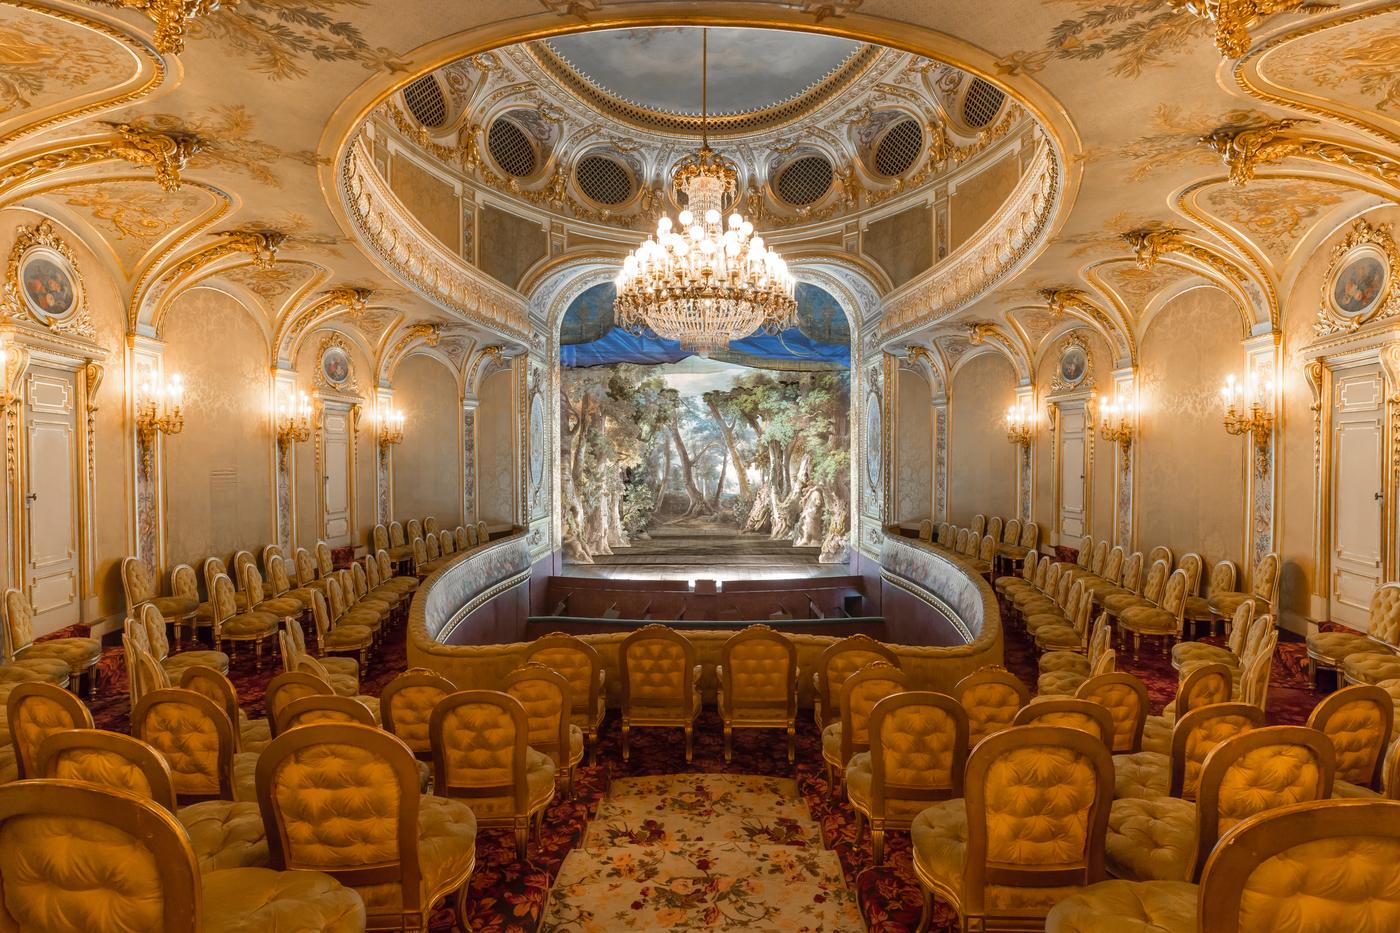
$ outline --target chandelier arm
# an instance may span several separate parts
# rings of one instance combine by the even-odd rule
[[[702,147],[708,149],[708,27],[702,29]]]

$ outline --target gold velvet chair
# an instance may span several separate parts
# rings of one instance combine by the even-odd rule
[[[489,543],[490,539],[490,531],[485,521],[481,520],[476,523],[476,530],[479,543],[483,545]]]
[[[1253,601],[1256,606],[1256,615],[1275,614],[1274,604],[1277,598],[1280,574],[1280,557],[1275,551],[1263,556],[1255,566],[1250,591],[1246,593],[1220,593],[1208,598],[1208,606],[1215,619],[1221,621],[1231,618],[1239,604],[1247,600]]]
[[[228,678],[216,670],[196,665],[183,669],[177,685],[205,696],[222,708],[234,726],[235,752],[260,752],[271,740],[271,717],[249,718],[240,705],[236,691]]]
[[[1036,649],[1042,653],[1054,651],[1071,651],[1087,653],[1092,630],[1091,619],[1093,604],[1090,591],[1084,588],[1083,580],[1074,582],[1072,589],[1079,589],[1078,599],[1070,599],[1073,611],[1063,624],[1041,623],[1034,628],[1032,635]]]
[[[253,801],[253,770],[258,759],[258,753],[239,752],[233,726],[223,707],[203,694],[183,688],[164,688],[145,693],[131,715],[131,735],[152,746],[164,756],[170,767],[176,793],[182,803],[213,799],[243,801]]]
[[[96,667],[101,658],[102,646],[97,639],[82,637],[53,638],[38,642],[34,641],[33,624],[33,611],[28,597],[19,589],[9,588],[4,593],[4,619],[7,638],[5,647],[8,653],[5,659],[6,664],[41,659],[58,659],[68,665],[71,685],[76,689],[77,683],[85,678],[86,694],[90,700],[96,695]]]
[[[397,587],[385,586],[377,561],[372,554],[366,558],[363,565],[363,571],[367,588],[366,597],[383,602],[389,606],[396,617],[404,607],[404,602],[410,598],[411,591],[404,591]]]
[[[918,814],[912,823],[913,865],[925,899],[919,930],[927,929],[935,896],[955,911],[964,930],[1037,929],[1050,907],[1070,894],[1103,879],[1105,836],[1111,798],[1113,766],[1108,749],[1099,739],[1078,729],[1028,725],[992,735],[970,752],[964,779],[964,798],[936,803]]]
[[[1105,602],[1111,597],[1118,597],[1120,605],[1124,598],[1135,598],[1140,596],[1145,582],[1144,572],[1147,567],[1144,554],[1140,551],[1134,551],[1125,558],[1120,575],[1120,582],[1116,585],[1095,586],[1092,596],[1097,605],[1106,607]]]
[[[692,762],[694,722],[701,710],[699,683],[701,672],[693,644],[679,632],[660,624],[649,624],[631,633],[619,645],[622,753],[625,762],[630,757],[630,732],[633,727],[669,728],[681,727],[684,733],[686,763]]]
[[[320,591],[313,591],[312,613],[316,631],[318,652],[324,658],[328,655],[340,653],[352,653],[358,657],[357,672],[368,670],[369,651],[374,641],[374,630],[367,626],[347,622],[333,626],[326,598]],[[332,581],[336,588],[332,590],[333,595],[338,589],[338,583]]]
[[[279,736],[292,729],[308,725],[327,723],[354,723],[374,728],[378,728],[378,722],[366,706],[352,698],[329,694],[316,694],[302,697],[280,707],[277,714],[276,732]]]
[[[556,632],[537,638],[526,647],[522,663],[539,663],[561,674],[569,683],[571,704],[570,722],[583,731],[591,764],[596,764],[598,735],[606,715],[606,696],[605,691],[606,671],[596,650],[590,644],[575,636]]]
[[[394,589],[404,598],[410,598],[419,585],[418,580],[412,576],[395,576],[393,572],[392,561],[388,551],[381,550],[376,553],[375,557],[380,576],[380,587]]]
[[[846,679],[865,665],[877,661],[884,661],[897,667],[899,663],[897,657],[889,647],[866,635],[859,634],[843,638],[827,646],[819,656],[813,673],[814,693],[813,718],[819,732],[841,719],[841,689]]]
[[[333,574],[323,581],[325,585],[323,591],[326,600],[331,629],[345,625],[368,629],[371,633],[372,639],[377,637],[385,622],[386,616],[376,608],[369,607],[361,608],[351,605],[342,579],[339,574]]]
[[[244,612],[247,608],[247,602],[246,595],[237,589],[240,581],[236,571],[231,574],[223,559],[216,557],[207,557],[202,565],[202,573],[205,581],[206,591],[210,596],[210,600],[205,604],[200,606],[198,614],[203,617],[207,612],[212,626],[213,609],[212,596],[214,579],[220,574],[226,574],[234,586],[234,601],[237,612]]]
[[[1377,588],[1371,599],[1366,632],[1338,631],[1318,632],[1307,638],[1307,652],[1314,683],[1320,670],[1334,671],[1339,678],[1355,683],[1374,683],[1400,676],[1400,656],[1396,653],[1400,644],[1400,583],[1390,581]]]
[[[978,513],[974,516],[970,528],[970,533],[980,539],[986,529],[987,523],[987,518],[985,514]]]
[[[192,638],[197,640],[201,630],[208,630],[212,624],[212,607],[207,599],[201,600],[199,588],[199,576],[190,564],[181,563],[171,569],[171,589],[173,594],[196,601],[196,608],[193,614],[182,619],[172,619],[176,645],[183,644],[184,630],[188,626]]]
[[[1162,714],[1149,717],[1145,728],[1150,738],[1144,745],[1151,750],[1169,754],[1172,730],[1178,718],[1193,709],[1215,704],[1231,702],[1236,696],[1236,680],[1239,674],[1220,663],[1200,663],[1194,665],[1179,677],[1177,692],[1165,706]]]
[[[1233,702],[1207,705],[1186,712],[1178,718],[1173,729],[1171,749],[1167,756],[1150,750],[1117,756],[1115,762],[1114,799],[1163,797],[1168,796],[1191,800],[1196,798],[1202,766],[1208,754],[1222,742],[1235,736],[1264,726],[1263,712],[1251,704]]]
[[[970,555],[967,561],[969,569],[976,574],[990,579],[994,571],[994,561],[998,539],[989,534],[982,536],[978,541],[975,552]]]
[[[393,520],[388,527],[389,540],[387,545],[380,545],[376,537],[376,549],[386,549],[389,553],[391,560],[397,563],[407,562],[411,557],[411,551],[401,523]]]
[[[144,630],[146,641],[153,658],[164,668],[173,680],[178,680],[185,668],[195,665],[212,668],[223,674],[228,674],[230,661],[228,655],[219,651],[196,649],[171,654],[170,643],[166,633],[166,622],[156,605],[147,602],[139,610],[139,624]]]
[[[1181,638],[1186,598],[1189,592],[1189,573],[1177,568],[1169,577],[1163,591],[1160,603],[1155,606],[1134,605],[1124,608],[1118,615],[1120,631],[1132,634],[1133,655],[1138,654],[1142,636],[1162,638],[1168,647]]]
[[[136,615],[144,604],[153,604],[165,618],[173,620],[177,633],[184,624],[192,624],[199,602],[198,598],[174,589],[172,578],[172,596],[159,596],[159,580],[155,571],[149,563],[137,557],[127,556],[121,560],[120,573],[129,614]]]
[[[872,710],[880,700],[907,689],[907,677],[900,668],[883,661],[873,661],[846,678],[841,691],[841,721],[829,724],[821,733],[821,749],[830,787],[834,793],[839,793],[850,761],[857,752],[867,751],[870,746],[869,722]]]
[[[441,675],[426,668],[412,668],[397,676],[386,685],[380,695],[380,710],[383,728],[401,739],[419,759],[428,759],[432,756],[429,726],[433,709],[442,699],[456,691],[456,685]]]
[[[342,586],[346,588],[347,602],[353,604],[354,608],[377,612],[382,620],[381,629],[388,624],[400,600],[396,595],[375,595],[371,593],[365,568],[358,562],[353,562],[348,571],[341,571]],[[349,586],[345,587],[348,579]]]
[[[1031,588],[1026,588],[1010,593],[1010,599],[1014,611],[1012,616],[1013,622],[1037,611],[1044,611],[1059,607],[1054,598],[1058,590],[1059,579],[1062,574],[1061,564],[1057,562],[1049,554],[1039,558]]]
[[[435,706],[430,722],[435,794],[441,796],[467,799],[481,827],[513,830],[519,859],[526,858],[530,826],[543,818],[544,812],[555,796],[555,766],[548,756],[528,747],[529,727],[525,708],[514,698],[498,691],[472,690],[451,694]]]
[[[17,775],[20,779],[42,775],[37,766],[37,753],[44,740],[54,733],[75,729],[92,729],[94,725],[91,713],[85,704],[71,693],[52,684],[41,682],[28,682],[14,685],[6,700],[7,724],[13,749]]]
[[[1031,703],[1019,710],[1012,724],[1013,728],[1028,726],[1050,726],[1076,729],[1094,736],[1110,748],[1114,735],[1113,719],[1105,708],[1090,701],[1073,698],[1049,698]]]
[[[1268,696],[1275,651],[1278,639],[1278,631],[1274,629],[1268,633],[1263,643],[1240,672],[1236,694],[1241,701],[1255,705],[1263,712],[1267,711]]]
[[[1164,560],[1159,560],[1150,564],[1144,578],[1140,595],[1114,594],[1105,596],[1101,604],[1104,610],[1117,622],[1121,621],[1122,613],[1131,608],[1156,608],[1161,600],[1171,571],[1168,562]]]
[[[1004,536],[1003,543],[998,549],[998,554],[1006,561],[1013,564],[1024,561],[1028,553],[1038,547],[1039,526],[1034,522],[1026,522],[1019,528],[1019,535],[1016,541],[1011,542]]]
[[[1145,721],[1151,708],[1146,686],[1142,680],[1131,673],[1110,671],[1096,673],[1079,686],[1075,694],[1077,699],[1095,703],[1106,710],[1112,723],[1111,751],[1116,754],[1130,754],[1141,751]]]
[[[280,548],[270,545],[267,550],[266,564],[267,570],[265,586],[268,593],[276,599],[294,601],[300,609],[294,615],[301,616],[310,610],[314,590],[308,587],[292,587],[291,560],[280,555]]]
[[[310,672],[301,670],[289,670],[277,675],[270,680],[266,688],[264,703],[273,739],[278,733],[277,724],[282,710],[296,700],[309,696],[322,695],[338,695],[327,680]]]
[[[986,667],[964,677],[955,687],[952,694],[961,704],[968,715],[970,747],[974,747],[988,736],[1010,727],[1018,711],[1030,701],[1029,693],[1024,684],[1013,674],[1003,668]]]
[[[944,694],[926,691],[906,691],[885,697],[872,707],[869,724],[870,750],[853,754],[845,768],[847,795],[857,815],[857,836],[859,840],[862,817],[870,822],[873,864],[882,865],[885,834],[890,830],[907,830],[915,816],[931,802],[961,796],[963,775],[968,751],[967,715],[956,700]]]
[[[349,696],[359,694],[360,666],[356,658],[324,654],[311,660],[326,673],[327,678],[338,694]],[[304,632],[298,620],[291,620],[279,635],[279,642],[282,648],[283,670],[287,671],[303,669],[303,661],[309,657]]]
[[[1209,600],[1219,594],[1233,592],[1238,581],[1238,568],[1231,560],[1222,560],[1213,565],[1207,584],[1207,595],[1201,596],[1193,589],[1187,599],[1184,617],[1189,633],[1194,636],[1202,624],[1213,624],[1214,617],[1209,607]],[[1251,615],[1252,619],[1253,605],[1251,601]]]
[[[473,548],[482,543],[479,538],[476,526],[468,524],[465,528],[467,535],[469,546]]]
[[[456,550],[459,551],[464,551],[468,549],[472,546],[466,527],[462,525],[457,525],[453,532]]]
[[[1107,839],[1107,869],[1115,877],[1139,881],[1196,881],[1219,837],[1240,821],[1265,810],[1305,801],[1326,799],[1331,795],[1335,768],[1335,754],[1329,739],[1312,729],[1299,726],[1273,726],[1235,735],[1216,746],[1203,762],[1195,801],[1174,797],[1130,798],[1113,801]]]
[[[1183,641],[1173,646],[1171,651],[1172,667],[1181,672],[1193,664],[1206,663],[1220,663],[1237,669],[1245,652],[1246,640],[1254,621],[1255,604],[1247,600],[1237,608],[1232,619],[1226,646],[1212,645],[1197,641]]]
[[[365,906],[369,929],[426,931],[433,906],[456,891],[459,903],[475,865],[476,815],[463,802],[421,794],[417,763],[408,748],[396,736],[361,724],[325,723],[294,728],[278,736],[259,759],[256,776],[257,798],[267,830],[271,866],[276,870],[322,870],[358,893]]]
[[[326,933],[360,933],[365,930],[365,910],[358,896],[327,875],[311,872],[280,873],[264,868],[232,868],[203,873],[185,830],[163,806],[140,795],[78,781],[54,780],[20,782],[0,789],[0,844],[11,864],[24,868],[0,874],[0,928],[48,933],[98,933],[133,930],[145,933],[232,933],[251,930],[317,930]]]
[[[10,646],[10,630],[8,624],[0,624],[0,687],[14,683],[36,681],[52,683],[60,687],[70,687],[73,681],[70,663],[58,657],[38,656],[17,658]]]
[[[1033,587],[1036,567],[1039,559],[1036,550],[1027,551],[1018,574],[999,576],[994,582],[994,590],[1002,597],[1009,600],[1015,594],[1024,592]]]
[[[422,529],[425,535],[436,535],[439,529],[439,525],[435,516],[426,516],[422,522]]]
[[[39,746],[35,755],[35,777],[82,782],[123,791],[152,800],[173,813],[176,809],[176,799],[171,771],[164,757],[152,747],[137,739],[116,732],[91,728],[75,728],[50,734]]]
[[[143,627],[135,620],[128,620],[128,628],[123,637],[123,656],[129,682],[129,708],[134,710],[141,697],[152,691],[173,686],[171,679],[150,653]]]
[[[506,675],[502,682],[504,692],[516,699],[525,710],[528,730],[528,743],[531,748],[548,756],[555,766],[556,775],[562,775],[566,795],[572,800],[575,770],[584,757],[583,731],[570,722],[571,694],[568,681],[559,673],[539,663],[532,662],[524,665]]]
[[[732,761],[732,737],[734,729],[783,729],[787,734],[788,762],[795,761],[798,674],[796,645],[790,639],[766,625],[753,625],[731,636],[721,647],[721,659],[716,671],[719,682],[718,708],[723,725],[725,762]]]
[[[932,521],[928,519],[924,519],[919,522],[917,536],[917,540],[925,542],[933,542],[934,527]]]
[[[1072,613],[1071,602],[1076,606],[1083,593],[1082,586],[1076,586],[1072,576],[1063,570],[1056,572],[1056,568],[1063,565],[1054,565],[1047,574],[1046,581],[1047,590],[1045,596],[1037,597],[1018,598],[1015,602],[1023,627],[1027,633],[1033,636],[1036,626],[1064,624]]]
[[[1039,657],[1036,695],[1058,695],[1071,696],[1086,679],[1094,673],[1102,673],[1101,667],[1106,663],[1111,664],[1106,670],[1113,670],[1112,664],[1116,662],[1116,657],[1105,662],[1104,657],[1112,654],[1112,631],[1106,614],[1101,613],[1090,631],[1087,649],[1084,653],[1074,649],[1047,651]]]
[[[1392,735],[1394,716],[1394,704],[1389,693],[1375,685],[1353,685],[1328,695],[1314,708],[1306,724],[1329,739],[1336,753],[1336,796],[1359,796],[1377,793],[1382,788],[1382,766]]]
[[[256,666],[261,669],[265,643],[277,636],[281,620],[280,616],[256,611],[242,611],[238,609],[232,582],[226,573],[215,573],[210,584],[211,604],[213,612],[212,633],[215,651],[221,651],[224,642],[228,641],[234,645],[251,643],[254,647]]]

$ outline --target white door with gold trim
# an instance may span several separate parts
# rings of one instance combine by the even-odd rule
[[[80,621],[80,574],[78,485],[79,461],[76,387],[74,373],[35,366],[28,370],[24,379],[25,448],[22,483],[23,559],[24,587],[35,610],[35,635],[48,633]]]
[[[1332,418],[1331,535],[1331,620],[1362,630],[1367,629],[1370,599],[1381,581],[1383,537],[1384,378],[1379,364],[1335,371]]]
[[[322,442],[321,457],[323,492],[320,537],[333,547],[352,544],[352,529],[353,475],[351,467],[352,445],[351,415],[348,407],[327,405],[322,417]]]
[[[1084,402],[1063,403],[1059,409],[1059,532],[1062,538],[1075,542],[1084,534],[1087,522],[1086,499],[1087,418]]]

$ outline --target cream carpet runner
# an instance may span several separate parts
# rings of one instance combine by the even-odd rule
[[[582,846],[566,856],[550,893],[540,930],[564,933],[600,933],[617,930],[746,930],[791,933],[845,933],[864,929],[853,892],[846,887],[838,857],[822,847],[819,830],[790,779],[724,774],[682,774],[616,779],[590,825]]]

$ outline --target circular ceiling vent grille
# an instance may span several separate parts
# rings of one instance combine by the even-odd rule
[[[1005,99],[1005,94],[987,81],[977,77],[972,83],[963,98],[962,115],[965,124],[972,128],[983,128],[989,124],[1000,110]]]
[[[586,196],[600,204],[617,205],[625,202],[632,196],[632,177],[624,166],[614,159],[590,154],[579,161],[575,169],[575,176],[579,187]]]
[[[440,85],[432,75],[426,75],[410,83],[403,91],[405,103],[411,115],[422,125],[429,128],[442,127],[447,121],[447,102]]]
[[[499,118],[491,125],[488,135],[488,149],[492,158],[501,169],[513,176],[521,178],[527,177],[535,171],[537,163],[536,151],[526,134],[513,122],[504,118]]]
[[[901,176],[914,165],[921,152],[923,141],[923,132],[917,121],[909,118],[899,122],[886,133],[877,146],[874,158],[874,167],[877,172],[888,177]]]
[[[812,204],[821,198],[830,188],[833,178],[833,168],[828,160],[820,156],[804,156],[788,164],[779,174],[776,181],[776,190],[780,198],[789,205],[800,206]]]

